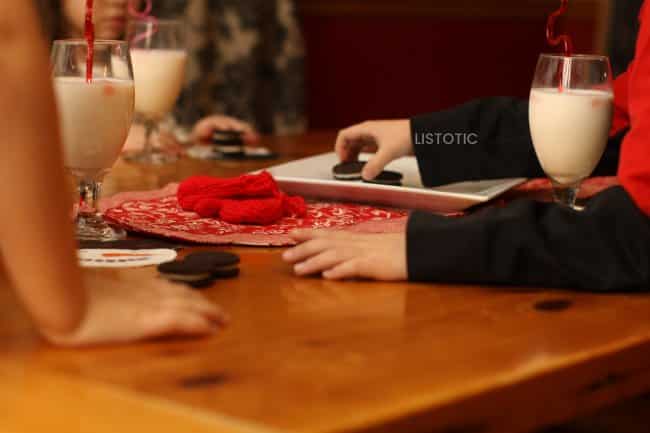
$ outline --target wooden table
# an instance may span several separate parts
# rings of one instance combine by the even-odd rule
[[[626,294],[610,296],[541,289],[362,282],[329,282],[314,278],[296,278],[280,258],[281,249],[232,248],[243,257],[242,274],[238,279],[219,282],[205,294],[232,314],[232,325],[214,338],[185,341],[167,340],[117,347],[71,350],[55,349],[41,343],[4,282],[0,304],[0,430],[14,433],[131,432],[244,433],[299,432],[322,433],[367,432],[513,433],[529,431],[550,423],[560,422],[650,389],[650,296]],[[183,160],[167,167],[147,168],[119,163],[107,183],[108,191],[155,188],[193,173],[232,175],[261,165]],[[332,145],[334,134],[313,134],[300,137],[265,140],[289,159],[326,150]],[[156,270],[147,268],[127,271],[105,271],[136,279],[155,278]]]

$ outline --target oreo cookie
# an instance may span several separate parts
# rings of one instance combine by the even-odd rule
[[[382,171],[378,176],[371,180],[367,180],[363,179],[363,182],[373,184],[385,185],[394,186],[402,186],[403,175],[401,173],[392,171]]]
[[[371,180],[366,180],[362,178],[362,172],[366,162],[360,161],[355,161],[353,162],[344,162],[337,165],[333,168],[333,175],[336,180],[349,181],[355,181],[362,180],[366,183],[395,186],[402,186],[403,174],[393,171],[383,171],[375,178]]]
[[[361,174],[366,162],[360,161],[354,161],[352,162],[344,162],[340,163],[333,167],[332,171],[334,179],[344,181],[352,181],[361,180],[362,176]]]
[[[206,280],[212,277],[212,272],[213,268],[208,264],[195,262],[196,263],[189,263],[184,260],[164,263],[158,266],[158,270],[162,276],[172,281],[185,282],[193,282]]]
[[[215,149],[223,159],[240,159],[246,157],[243,136],[244,133],[240,131],[228,130],[217,130],[213,132],[212,141]]]
[[[235,277],[239,275],[240,271],[238,267],[241,259],[237,255],[225,252],[198,252],[190,254],[183,260],[165,263],[158,266],[158,270],[163,277],[175,282],[185,283],[195,288],[203,288],[211,286],[215,280]]]

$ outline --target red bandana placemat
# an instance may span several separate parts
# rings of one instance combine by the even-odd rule
[[[287,217],[275,224],[266,226],[235,225],[211,218],[202,218],[194,212],[184,211],[178,204],[176,196],[178,184],[171,184],[162,189],[154,191],[122,193],[101,201],[100,208],[106,219],[134,232],[157,235],[168,238],[207,244],[228,244],[262,246],[285,246],[296,244],[287,234],[295,229],[341,229],[366,233],[392,233],[403,231],[406,223],[407,211],[398,210],[348,203],[308,203],[307,217],[301,218]]]
[[[261,246],[286,246],[296,244],[288,235],[291,230],[301,228],[330,229],[341,229],[362,233],[397,233],[405,229],[408,211],[381,208],[364,205],[344,203],[308,203],[308,216],[304,218],[284,218],[278,223],[267,226],[235,225],[209,218],[201,218],[195,213],[182,210],[178,204],[176,197],[178,184],[171,184],[162,189],[151,191],[121,193],[101,201],[100,208],[107,219],[133,232],[156,235],[171,239],[208,244],[227,244]],[[522,197],[550,200],[551,184],[547,179],[533,179],[512,190],[503,197],[502,203]],[[580,189],[580,198],[585,199],[619,183],[616,177],[599,177],[586,180]]]

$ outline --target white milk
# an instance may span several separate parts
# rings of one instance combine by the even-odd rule
[[[529,109],[530,129],[535,150],[543,169],[549,177],[562,184],[572,184],[590,176],[601,158],[607,143],[613,112],[613,93],[594,90],[562,90],[551,88],[540,88],[531,90]]]
[[[91,179],[95,179],[109,169],[116,161],[125,142],[132,121],[134,108],[134,86],[131,80],[94,79],[89,85],[84,78],[54,78],[54,85],[61,125],[65,160],[65,166],[76,175]]]
[[[152,119],[159,120],[171,112],[183,87],[187,60],[187,54],[184,50],[146,49],[131,49],[131,54],[136,90],[136,111]]]

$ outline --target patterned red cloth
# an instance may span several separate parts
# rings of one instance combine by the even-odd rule
[[[356,204],[330,203],[308,203],[306,215],[302,217],[289,216],[283,218],[275,224],[263,226],[230,224],[221,220],[212,218],[203,218],[194,212],[182,210],[177,199],[178,184],[171,184],[161,190],[142,192],[122,193],[101,201],[100,208],[106,218],[132,232],[151,234],[173,239],[209,244],[229,244],[263,246],[286,246],[296,244],[288,235],[292,230],[301,228],[320,229],[339,229],[367,233],[393,233],[405,230],[407,211],[388,209]]]
[[[299,228],[323,228],[340,229],[363,233],[395,233],[405,230],[408,211],[353,204],[331,203],[307,203],[307,215],[303,218],[287,217],[270,226],[259,226],[231,224],[212,218],[202,218],[197,213],[183,210],[179,205],[177,198],[178,184],[171,184],[161,190],[138,192],[121,193],[101,201],[100,208],[107,219],[133,232],[155,235],[178,240],[210,244],[229,244],[263,246],[286,246],[296,244],[288,235],[291,230]],[[534,179],[509,192],[504,198],[504,203],[509,198],[530,197],[538,197],[547,198],[551,190],[550,182],[544,179]],[[607,188],[618,184],[616,178],[593,178],[584,182],[580,197],[584,199],[594,195]],[[457,213],[449,216],[463,216]]]
[[[232,224],[270,225],[280,220],[285,216],[304,217],[307,211],[305,202],[302,197],[291,197],[282,192],[270,173],[264,171],[258,174],[246,174],[233,178],[220,178],[208,176],[192,176],[181,183],[177,192],[178,203],[184,210],[193,211],[204,218],[213,217]]]

